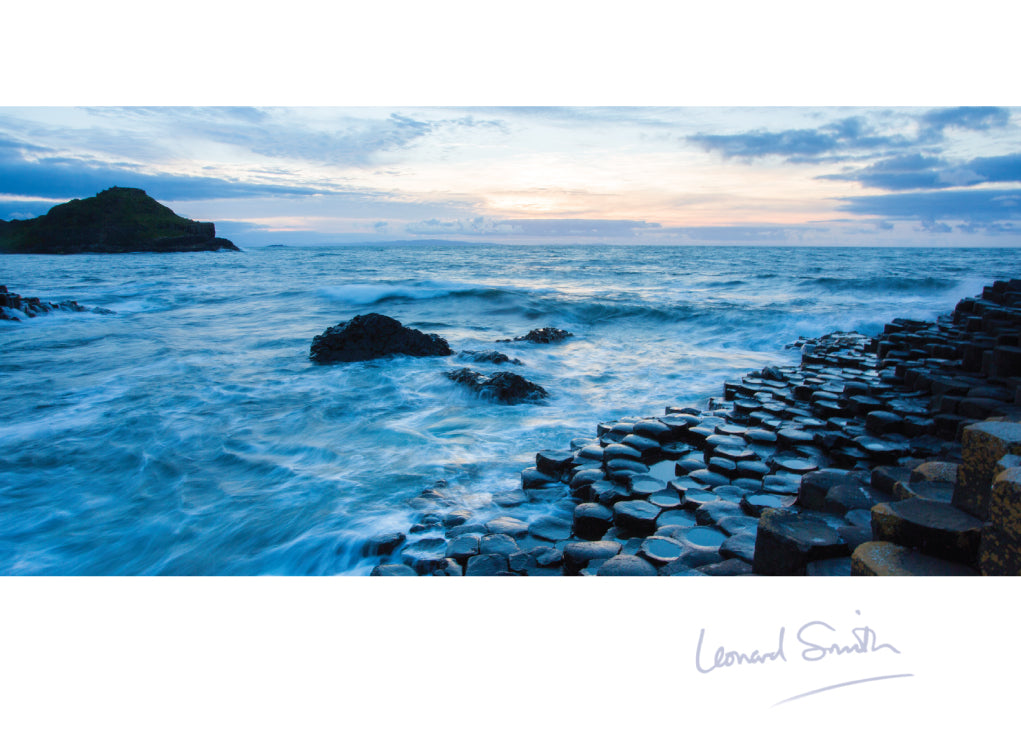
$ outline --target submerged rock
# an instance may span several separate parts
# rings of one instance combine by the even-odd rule
[[[520,342],[524,341],[533,343],[546,344],[559,342],[574,335],[568,331],[552,327],[545,327],[540,329],[533,329],[523,336],[516,337],[512,339],[501,339],[497,342]]]
[[[489,363],[496,364],[509,363],[515,365],[523,365],[522,361],[518,359],[509,357],[503,353],[495,351],[484,352],[482,351],[464,350],[459,353],[460,357],[467,359],[476,363]]]
[[[446,376],[476,392],[483,398],[506,404],[515,404],[527,402],[536,402],[548,396],[546,390],[540,386],[525,379],[519,375],[509,372],[498,372],[490,376],[465,368],[448,372]]]
[[[313,339],[310,351],[310,359],[317,363],[355,362],[396,355],[405,355],[418,357],[431,356],[450,356],[452,352],[446,340],[434,334],[427,334],[414,329],[405,327],[398,321],[385,315],[371,313],[366,315],[360,315],[331,327]]]

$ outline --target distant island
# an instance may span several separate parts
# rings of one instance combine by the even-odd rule
[[[73,200],[53,207],[46,215],[27,220],[0,221],[0,252],[48,254],[154,252],[181,252],[226,250],[241,251],[230,240],[216,237],[214,223],[189,220],[178,215],[137,188],[111,187],[90,198]]]

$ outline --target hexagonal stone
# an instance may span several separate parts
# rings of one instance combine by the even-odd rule
[[[439,567],[441,563],[446,557],[447,540],[443,538],[423,538],[408,545],[401,552],[402,563],[413,568],[418,574],[427,574]]]
[[[656,566],[661,566],[677,559],[685,550],[684,546],[676,539],[668,537],[650,536],[642,540],[639,555]]]
[[[657,521],[658,530],[664,526],[676,525],[688,527],[694,527],[697,523],[694,514],[690,511],[678,509],[670,509],[663,512],[658,516]]]
[[[874,539],[886,541],[917,550],[924,554],[972,565],[977,560],[979,544],[983,526],[981,521],[949,504],[916,498],[893,503],[881,503],[872,508],[872,530]]]
[[[672,532],[671,537],[683,543],[688,547],[716,552],[728,537],[723,531],[711,526],[697,526],[683,530]]]
[[[662,509],[643,500],[629,500],[618,502],[613,506],[614,524],[620,527],[625,528],[640,535],[651,535],[656,529],[656,520]]]
[[[921,481],[955,483],[958,469],[958,464],[952,462],[940,461],[930,461],[921,464],[911,470],[909,482],[917,482]]]
[[[569,470],[574,460],[574,453],[569,451],[565,451],[543,450],[536,454],[536,467],[539,471],[548,476],[555,479],[559,479],[563,474]]]
[[[613,524],[613,511],[606,506],[596,503],[581,503],[574,508],[573,519],[573,531],[576,536],[589,540],[598,540],[602,538]]]
[[[810,472],[814,472],[818,470],[817,464],[809,459],[785,457],[775,457],[772,462],[776,469],[792,474],[799,475],[804,475]]]
[[[831,488],[839,484],[845,483],[849,478],[849,472],[839,469],[833,469],[829,468],[804,474],[800,481],[797,502],[801,507],[812,510],[824,510],[826,495]]]
[[[899,500],[903,500],[919,498],[942,502],[950,503],[953,499],[955,487],[952,483],[944,482],[918,481],[920,482],[899,482],[894,486],[893,497]]]
[[[850,553],[848,545],[825,521],[810,513],[799,514],[785,510],[765,510],[760,517],[755,554],[753,565],[756,573],[774,575],[804,575],[808,561],[846,556]]]
[[[527,496],[520,490],[512,490],[493,494],[493,502],[502,507],[514,507],[522,505],[528,501]]]
[[[566,573],[576,574],[588,566],[590,562],[597,560],[605,560],[617,555],[621,550],[620,542],[601,540],[568,543],[563,550],[563,562]]]
[[[700,484],[710,488],[717,486],[725,485],[729,483],[729,479],[724,475],[705,469],[699,469],[691,472],[688,476]]]
[[[623,554],[619,554],[602,562],[596,572],[598,576],[654,576],[658,574],[656,567],[647,561],[637,556]]]
[[[659,442],[651,438],[633,433],[625,436],[620,443],[636,449],[640,452],[643,459],[647,459],[653,457],[658,454],[661,450]]]
[[[446,557],[454,559],[464,566],[469,557],[479,554],[479,537],[472,535],[464,535],[453,539],[448,544],[445,553]]]
[[[756,542],[756,532],[741,532],[728,538],[721,544],[719,549],[720,555],[725,558],[738,558],[750,564],[753,562]]]
[[[369,576],[417,576],[415,570],[408,566],[403,564],[381,564],[374,567]]]
[[[571,521],[555,517],[547,517],[532,523],[529,527],[530,534],[540,539],[548,541],[556,541],[566,539],[571,536],[572,526]]]
[[[496,576],[509,571],[508,560],[505,554],[481,554],[468,559],[467,566],[464,572],[465,576]]]
[[[521,472],[522,488],[526,490],[550,485],[559,481],[559,478],[545,474],[535,467],[529,467]]]
[[[852,481],[834,486],[826,494],[823,506],[823,511],[835,514],[843,515],[852,510],[866,510],[870,509],[879,502],[888,500],[877,499],[872,493],[878,491]]]
[[[702,526],[715,525],[724,517],[742,514],[742,510],[739,502],[721,499],[716,501],[706,503],[699,506],[694,512],[698,525]]]
[[[486,523],[486,528],[490,533],[497,534],[504,534],[515,538],[519,538],[527,534],[528,530],[528,526],[523,520],[508,516],[501,516]]]
[[[1006,454],[1021,454],[1021,423],[986,421],[965,427],[962,436],[962,461],[959,466],[953,498],[953,503],[961,509],[983,520],[989,520],[989,504],[993,473],[997,462]]]
[[[743,511],[749,515],[756,518],[760,516],[765,509],[779,509],[790,507],[794,502],[794,498],[789,496],[775,495],[763,493],[746,494],[741,500],[740,506]]]
[[[649,496],[666,490],[668,485],[664,481],[648,475],[637,475],[629,479],[627,485],[633,496],[645,498]]]
[[[618,443],[612,443],[603,447],[603,460],[607,462],[613,459],[617,459],[621,458],[639,462],[642,460],[642,453],[637,449],[629,445]]]
[[[375,535],[365,543],[362,549],[362,554],[368,556],[377,555],[384,556],[388,555],[397,549],[406,539],[406,535],[402,532],[386,532]]]
[[[546,568],[559,567],[563,560],[563,552],[553,547],[538,547],[532,550],[535,554],[535,558],[537,566]]]
[[[674,490],[665,489],[648,497],[647,501],[665,510],[675,509],[681,507],[681,496]]]
[[[724,516],[717,522],[717,526],[729,536],[734,536],[744,532],[756,532],[758,525],[758,519],[754,517],[743,515]]]
[[[963,564],[947,561],[922,554],[916,551],[885,541],[874,541],[859,545],[852,554],[852,576],[971,576],[978,575],[977,571]]]
[[[516,541],[510,535],[499,534],[490,534],[482,537],[479,544],[479,551],[481,555],[490,554],[501,554],[506,556],[519,551],[519,547]]]

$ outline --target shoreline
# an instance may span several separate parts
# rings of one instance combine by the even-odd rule
[[[1010,448],[1021,417],[1021,279],[986,286],[980,296],[960,300],[954,310],[932,322],[894,318],[877,337],[841,332],[793,343],[803,351],[799,365],[764,368],[724,384],[722,397],[710,397],[704,409],[667,407],[662,416],[627,418],[597,425],[595,437],[572,441],[570,449],[538,451],[535,466],[522,470],[520,492],[494,498],[502,513],[485,521],[469,510],[453,510],[439,490],[427,490],[411,502],[421,511],[410,531],[378,535],[366,543],[362,553],[383,558],[371,575],[796,575],[1017,573],[1019,543],[1010,524],[989,519],[991,473],[1010,476],[1021,460],[975,471],[975,459],[993,447]],[[514,516],[514,507],[525,502],[551,502],[557,513],[529,523]]]

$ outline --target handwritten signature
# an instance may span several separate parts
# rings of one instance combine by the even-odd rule
[[[890,643],[879,643],[877,632],[869,626],[851,628],[849,641],[834,640],[834,636],[827,636],[825,632],[838,633],[837,629],[823,621],[816,620],[803,624],[796,633],[797,642],[803,646],[800,652],[801,659],[811,662],[817,662],[829,656],[872,653],[885,649],[900,655],[900,650]],[[780,661],[787,662],[786,647],[786,627],[780,627],[774,650],[755,650],[748,652],[728,649],[724,646],[718,646],[710,659],[703,655],[706,630],[701,629],[695,654],[695,664],[698,671],[705,674],[720,668],[748,665],[758,665]]]
[[[853,627],[842,636],[836,628],[821,620],[814,620],[799,626],[795,636],[800,657],[805,662],[818,662],[830,657],[838,657],[853,654],[868,654],[886,650],[899,655],[901,651],[889,642],[880,643],[877,632],[870,626]],[[720,668],[787,662],[787,627],[780,627],[774,644],[768,644],[769,648],[744,651],[729,649],[722,644],[714,650],[706,645],[706,628],[701,629],[695,652],[695,666],[700,673],[708,674]],[[826,686],[796,695],[776,703],[773,707],[819,693],[856,684],[913,676],[913,674],[905,673],[875,676]]]

